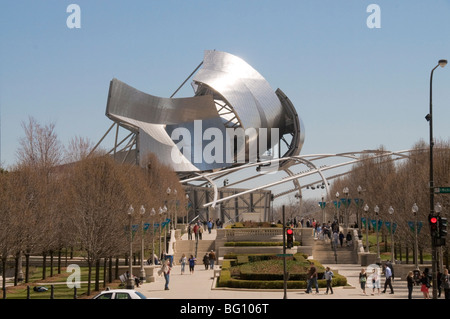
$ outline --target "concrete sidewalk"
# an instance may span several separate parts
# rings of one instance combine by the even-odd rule
[[[283,299],[284,295],[283,290],[270,290],[215,288],[214,270],[205,270],[203,265],[196,265],[194,273],[190,275],[188,265],[185,274],[181,275],[181,266],[175,265],[171,272],[169,286],[169,290],[164,290],[165,281],[163,276],[157,277],[155,282],[141,284],[136,290],[140,291],[147,297],[152,298],[175,299]],[[394,280],[393,284],[394,288],[394,294],[389,294],[389,290],[385,293],[371,295],[372,289],[366,288],[366,295],[363,294],[359,284],[359,273],[363,267],[358,265],[341,264],[325,265],[323,266],[329,266],[333,271],[337,271],[348,279],[349,287],[339,287],[333,288],[334,294],[325,294],[326,288],[319,289],[319,294],[306,294],[304,289],[300,290],[287,290],[287,299],[319,299],[323,300],[330,299],[407,299],[407,286],[405,280]],[[419,286],[414,286],[413,299],[424,299]],[[381,281],[381,291],[383,290],[384,282],[384,277]]]

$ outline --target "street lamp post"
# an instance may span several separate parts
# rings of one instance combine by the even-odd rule
[[[429,123],[429,132],[430,142],[429,140],[430,148],[429,172],[430,178],[429,184],[430,210],[430,216],[435,216],[434,207],[434,187],[433,164],[433,150],[434,144],[433,135],[433,131],[432,100],[432,83],[434,70],[439,66],[443,67],[447,64],[447,60],[442,59],[438,61],[438,63],[432,70],[430,76],[430,89],[429,114],[427,114],[425,118]],[[432,233],[432,261],[433,291],[433,299],[437,299],[437,253],[435,239]]]
[[[129,250],[130,248],[129,255],[129,267],[127,279],[127,284],[126,288],[129,289],[134,289],[134,284],[132,266],[132,254],[133,256],[132,247],[133,238],[132,221],[132,217],[134,210],[134,208],[130,205],[129,210],[128,208],[129,227],[130,235],[129,233],[130,238],[129,239],[130,243]]]
[[[357,201],[355,199],[355,201],[357,208],[357,216],[358,232],[358,236],[361,240],[362,236],[361,231],[361,220],[359,212],[360,206],[361,206],[363,202],[361,198],[362,187],[359,185],[357,188],[358,195],[359,197]]]
[[[412,207],[412,211],[415,218],[415,256],[414,260],[415,264],[415,269],[418,270],[419,270],[418,263],[418,227],[417,214],[419,209],[416,203],[414,203],[414,204]]]
[[[394,226],[393,221],[393,217],[394,209],[391,205],[388,210],[389,213],[391,217],[391,224],[390,228],[391,238],[391,261],[394,265],[395,262],[394,255],[394,245],[393,228]]]
[[[366,252],[369,253],[369,237],[368,230],[369,214],[368,216],[369,206],[366,204],[365,203],[364,209],[366,217],[366,223],[365,227],[366,231]]]
[[[349,223],[348,208],[349,204],[348,199],[349,190],[348,187],[344,187],[343,192],[345,195],[346,196],[345,201],[345,210],[344,223],[344,227],[347,232],[348,226],[349,228],[348,221]]]
[[[379,242],[379,218],[378,213],[379,215],[379,208],[377,204],[374,208],[374,210],[376,217],[376,226],[375,224],[376,231],[377,249],[377,263],[381,263],[380,251]]]
[[[154,217],[156,214],[156,212],[154,208],[153,207],[150,213],[150,214],[152,217],[152,265],[156,265],[155,252],[154,235],[155,235],[154,224]]]
[[[141,247],[140,274],[140,281],[143,282],[144,282],[146,275],[144,268],[144,230],[143,219],[145,212],[145,208],[142,204],[140,208],[141,226]]]
[[[336,192],[335,197],[336,195],[336,217],[335,219],[337,220],[338,226],[340,222],[340,216],[338,208],[340,202],[339,201],[339,194],[340,196],[339,192]]]

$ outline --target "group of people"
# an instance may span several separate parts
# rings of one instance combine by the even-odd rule
[[[412,293],[415,285],[420,285],[420,289],[425,299],[429,299],[430,297],[429,289],[432,285],[432,276],[428,268],[425,268],[423,272],[419,276],[415,276],[413,271],[410,270],[406,278],[408,291],[408,299],[412,299]],[[372,294],[373,296],[377,288],[380,295],[380,279],[379,268],[374,268],[372,275],[369,277],[363,267],[359,275],[359,280],[363,293],[366,294],[366,283],[371,276],[373,291]],[[450,278],[448,269],[444,269],[442,274],[438,273],[437,277],[438,291],[439,292],[438,297],[442,296],[440,292],[444,289],[445,299],[450,299]],[[394,294],[394,290],[391,282],[394,280],[394,272],[392,263],[389,260],[383,267],[383,271],[385,278],[384,289],[381,293],[385,293],[389,286],[390,294]]]
[[[429,270],[429,268],[425,268],[424,270],[418,278],[415,278],[413,270],[409,272],[407,277],[408,293],[408,298],[411,299],[414,285],[420,285],[421,289],[420,289],[423,294],[425,300],[430,298],[430,294],[429,290],[432,286],[432,275]],[[437,274],[437,284],[438,298],[440,298],[442,290],[444,290],[444,295],[445,299],[450,299],[450,276],[447,268],[445,268],[442,274],[440,273]]]
[[[165,290],[169,290],[170,273],[172,269],[173,265],[173,259],[166,259],[162,264],[161,268],[159,271],[159,275],[164,275],[165,283]],[[181,274],[182,276],[185,272],[186,265],[190,265],[189,266],[190,275],[194,273],[196,262],[196,258],[191,254],[188,259],[184,253],[179,261],[181,268]],[[205,270],[210,269],[214,269],[216,257],[215,251],[211,250],[210,252],[205,254],[203,258],[203,262],[205,266]]]
[[[222,223],[218,218],[215,222],[210,218],[208,221],[204,221],[202,222],[198,221],[194,223],[189,224],[187,227],[188,240],[193,240],[195,237],[195,240],[202,240],[202,236],[203,232],[207,230],[210,235],[211,231],[214,227],[221,228],[223,224]]]

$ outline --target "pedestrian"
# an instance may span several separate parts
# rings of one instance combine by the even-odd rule
[[[211,234],[211,230],[213,226],[211,219],[210,219],[207,224],[208,229],[208,233]]]
[[[372,274],[372,289],[373,287],[372,295],[374,295],[375,291],[375,289],[378,289],[378,294],[380,294],[380,280],[378,270],[379,272],[379,268],[374,268]]]
[[[194,272],[195,263],[196,259],[193,256],[192,254],[188,260],[189,264],[190,274],[193,274]]]
[[[162,264],[162,265],[161,269],[165,279],[165,290],[169,290],[169,286],[170,272],[171,269],[170,264],[170,260],[165,260]]]
[[[339,233],[339,240],[341,249],[343,245],[343,242],[344,236],[342,232]]]
[[[199,227],[197,223],[193,226],[194,237],[195,235],[195,240],[198,240],[199,236]]]
[[[314,285],[316,289],[316,293],[319,294],[318,285],[317,276],[318,278],[317,270],[313,262],[311,262],[311,265],[309,270],[307,274],[307,279],[308,281],[306,293],[308,293],[312,292],[312,286]]]
[[[387,260],[386,265],[390,268],[392,276],[392,280],[393,282],[395,277],[394,268],[392,262],[389,260]]]
[[[449,272],[447,268],[445,268],[441,277],[441,286],[443,290],[444,288],[444,293],[445,299],[450,299],[450,277]]]
[[[329,289],[331,292],[331,294],[333,294],[332,283],[332,279],[334,274],[333,273],[330,268],[331,267],[326,267],[326,270],[324,275],[326,280],[326,289],[327,287],[325,294],[328,294]]]
[[[347,247],[351,246],[352,244],[352,236],[350,231],[349,230],[346,236],[346,241]]]
[[[385,293],[388,285],[390,289],[391,290],[390,294],[394,294],[394,290],[393,289],[391,279],[392,281],[392,273],[391,268],[387,265],[384,266],[385,275],[385,279],[384,290],[383,289],[382,293]]]
[[[427,268],[425,268],[420,278],[421,284],[421,290],[425,299],[429,299],[429,289],[431,286],[431,276],[429,273],[429,269]]]
[[[192,226],[190,223],[187,228],[188,236],[188,240],[192,240],[192,230],[193,232]]]
[[[185,270],[185,266],[187,262],[187,259],[184,253],[180,259],[181,271],[181,275],[184,274]]]
[[[366,272],[364,268],[362,268],[361,272],[359,274],[359,280],[361,288],[364,294],[365,296],[366,294],[366,288],[367,276]]]
[[[202,236],[204,229],[203,231],[203,227],[199,226],[198,231],[199,236],[199,240],[202,240]]]
[[[215,259],[216,258],[215,254],[213,250],[211,250],[209,254],[209,257],[210,269],[214,269]]]
[[[409,271],[406,279],[407,279],[408,297],[408,299],[412,299],[412,297],[413,287],[415,283],[414,276],[412,271]]]
[[[339,239],[339,236],[337,232],[335,232],[334,231],[333,236],[332,248],[335,249],[337,248]]]
[[[205,267],[205,269],[206,271],[209,267],[209,257],[208,253],[205,253],[204,257],[203,258],[203,263]]]

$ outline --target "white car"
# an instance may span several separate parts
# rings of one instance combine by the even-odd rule
[[[135,290],[129,289],[115,289],[113,290],[107,290],[103,291],[94,297],[93,299],[148,299],[140,292]]]

